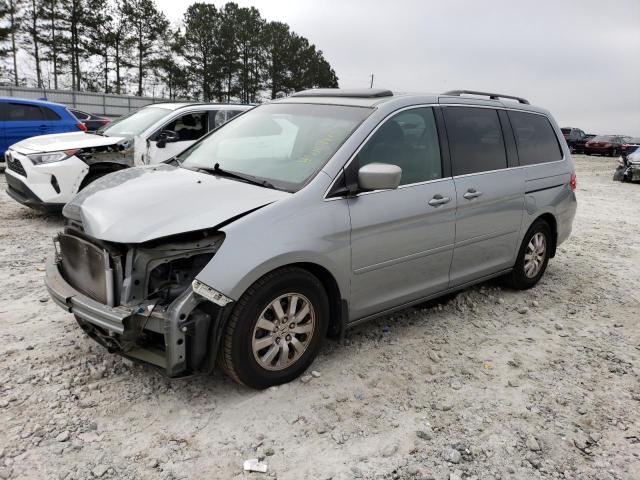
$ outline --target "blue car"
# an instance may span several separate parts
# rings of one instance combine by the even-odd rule
[[[4,166],[4,155],[9,146],[27,138],[43,135],[79,131],[86,131],[86,126],[70,113],[66,106],[46,101],[20,99],[4,97],[0,97],[0,166]]]

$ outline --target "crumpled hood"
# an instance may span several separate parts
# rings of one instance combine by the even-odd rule
[[[110,137],[80,132],[73,132],[69,133],[55,134],[32,137],[21,141],[11,146],[11,148],[22,153],[35,153],[61,151],[72,149],[89,149],[95,147],[99,147],[113,145],[127,139],[127,137]]]
[[[64,207],[63,214],[68,218],[81,221],[86,234],[98,239],[121,243],[139,243],[176,234],[211,228],[240,215],[291,195],[291,193],[265,188],[219,176],[215,176],[165,164],[132,168],[110,174],[89,185]]]

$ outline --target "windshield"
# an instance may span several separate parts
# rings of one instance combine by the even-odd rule
[[[150,106],[134,111],[121,117],[107,125],[99,129],[96,133],[107,136],[135,136],[140,134],[170,112],[168,109]]]
[[[258,107],[238,117],[178,156],[182,167],[195,169],[199,168],[212,170],[218,164],[220,170],[252,177],[258,180],[265,180],[277,188],[288,191],[297,191],[314,175],[318,172],[356,128],[372,112],[369,108],[328,105],[275,103]]]
[[[592,139],[595,141],[599,141],[601,142],[605,141],[610,142],[616,140],[616,138],[615,136],[607,135],[598,135],[600,136],[596,136]]]

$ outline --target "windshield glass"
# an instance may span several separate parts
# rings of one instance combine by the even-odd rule
[[[108,136],[135,136],[140,134],[152,125],[165,116],[171,111],[167,109],[156,107],[144,107],[144,108],[134,111],[121,117],[107,125],[99,129],[96,133]]]
[[[328,105],[275,103],[258,107],[238,117],[178,156],[178,160],[184,168],[214,169],[217,163],[221,170],[252,177],[258,180],[265,180],[282,190],[297,191],[314,175],[318,172],[355,129],[372,112],[369,108]]]

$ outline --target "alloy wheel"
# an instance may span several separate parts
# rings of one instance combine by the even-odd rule
[[[524,267],[525,275],[529,278],[534,278],[540,271],[544,263],[547,249],[547,242],[546,237],[542,232],[538,232],[533,235],[528,244],[524,259]]]
[[[274,371],[283,370],[296,362],[304,353],[308,347],[315,330],[316,316],[313,306],[306,296],[298,293],[287,293],[277,297],[267,305],[261,313],[255,326],[252,337],[252,349],[255,360],[264,369]]]

